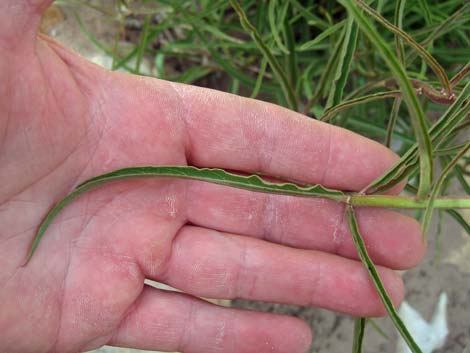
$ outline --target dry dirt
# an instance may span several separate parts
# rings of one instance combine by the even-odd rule
[[[407,291],[406,300],[429,320],[439,295],[444,290],[449,296],[448,313],[449,334],[445,346],[435,353],[461,353],[470,345],[470,240],[452,220],[445,216],[442,227],[442,243],[441,260],[439,264],[434,263],[436,244],[436,223],[430,232],[429,252],[420,266],[404,274]],[[310,352],[346,352],[351,351],[353,321],[350,317],[319,309],[238,300],[231,304],[236,307],[295,315],[304,319],[312,328],[315,338]],[[98,61],[107,60],[84,35],[77,24],[70,7],[61,6],[50,11],[43,24],[44,31],[72,49],[84,56]],[[83,7],[72,9],[78,12],[88,30],[105,43],[113,43],[116,24],[109,20],[104,20],[100,13]],[[379,352],[394,353],[396,335],[389,319],[378,319],[374,321],[388,334],[389,340],[383,337],[370,327],[367,331],[364,352]],[[109,353],[114,352],[139,352],[139,351],[109,347],[104,347],[93,352]],[[466,217],[470,220],[470,213],[466,213]]]

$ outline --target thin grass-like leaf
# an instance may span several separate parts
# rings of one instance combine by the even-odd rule
[[[342,101],[343,93],[348,78],[353,57],[354,52],[355,52],[358,35],[358,28],[352,16],[349,16],[347,22],[345,36],[343,40],[339,61],[328,99],[325,109],[338,105]]]
[[[381,300],[397,330],[408,346],[413,353],[422,353],[421,349],[418,346],[397,313],[393,304],[384,287],[376,268],[368,254],[365,244],[360,233],[355,214],[355,212],[352,206],[348,205],[346,209],[346,213],[350,230],[353,238],[354,245],[362,263],[366,269],[370,278],[374,285]]]
[[[402,96],[408,107],[414,131],[417,139],[420,159],[420,182],[417,197],[423,200],[427,195],[430,189],[433,177],[433,161],[431,140],[429,136],[425,119],[424,113],[409,79],[405,71],[398,61],[393,52],[380,36],[357,6],[351,2],[342,0],[341,2],[353,16],[362,30],[378,50],[397,80],[402,91]]]
[[[316,48],[314,47],[329,36],[336,32],[344,26],[345,22],[341,21],[330,27],[322,32],[317,36],[313,39],[302,44],[298,49],[300,51],[308,51]]]
[[[380,138],[386,138],[387,133],[388,133],[387,129],[381,126],[377,126],[372,124],[366,119],[355,116],[350,116],[345,126],[345,127],[354,131],[358,131],[365,134],[369,136]],[[399,132],[395,132],[393,136],[405,144],[405,146],[412,146],[416,141],[410,136]]]
[[[244,11],[237,0],[230,0],[230,3],[240,18],[240,22],[244,29],[250,34],[262,53],[267,58],[269,65],[270,65],[282,88],[284,95],[289,107],[294,111],[298,111],[298,104],[295,92],[289,81],[285,72],[279,63],[264,42],[257,30],[248,19]]]
[[[421,46],[426,47],[434,40],[453,28],[449,25],[456,22],[459,18],[464,16],[470,9],[470,2],[465,2],[467,3],[463,3],[462,7],[456,11],[450,16],[446,17],[446,19],[437,26],[431,33],[421,44]],[[407,57],[407,62],[411,62],[417,54],[412,53],[408,59]]]
[[[464,190],[467,195],[470,195],[470,186],[466,179],[464,175],[465,173],[464,169],[460,165],[456,165],[455,170],[457,178],[460,184]]]
[[[458,126],[470,111],[470,104],[466,103],[470,96],[470,82],[468,82],[454,102],[432,127],[429,130],[430,138],[436,146],[448,136],[452,133],[453,129]],[[398,184],[402,180],[407,177],[407,173],[417,161],[417,152],[418,148],[416,144],[406,152],[399,161],[392,166],[388,171],[368,185],[365,189],[368,193],[383,192]]]
[[[449,96],[452,93],[449,80],[445,71],[442,67],[433,56],[429,54],[427,50],[422,46],[408,34],[399,28],[388,21],[373,9],[361,0],[355,0],[356,3],[376,20],[388,29],[395,34],[399,36],[407,43],[417,51],[434,72],[439,79],[444,89]]]
[[[385,146],[390,147],[395,126],[396,121],[398,117],[398,114],[401,103],[401,97],[396,97],[393,104],[387,128],[387,132],[384,144]]]
[[[392,91],[388,91],[375,93],[365,96],[352,99],[347,101],[343,101],[342,103],[335,106],[325,111],[323,116],[319,120],[323,121],[327,121],[331,120],[334,116],[340,112],[358,105],[370,102],[387,98],[395,98],[401,94],[401,91],[397,90]]]
[[[288,54],[290,53],[288,48],[283,43],[279,34],[279,27],[278,23],[281,21],[276,21],[276,17],[275,12],[277,5],[277,0],[271,0],[268,4],[268,20],[273,38],[278,47],[284,54]]]
[[[250,98],[256,98],[260,90],[263,80],[267,65],[267,61],[266,57],[263,57],[261,61],[260,67],[257,79],[254,87],[252,92],[250,96]]]
[[[453,155],[459,152],[466,144],[467,143],[460,143],[462,144],[453,145],[455,146],[446,147],[435,150],[435,155],[438,156],[446,156]]]
[[[376,323],[374,319],[370,318],[368,318],[367,321],[367,323],[371,325],[374,330],[381,336],[385,339],[388,340],[390,340],[390,338],[380,326]]]
[[[468,62],[450,81],[451,86],[454,87],[460,82],[460,80],[470,73],[470,62]]]
[[[371,190],[368,192],[385,192],[402,181],[416,171],[418,167],[419,161],[417,153],[417,146],[415,143],[390,170],[390,172],[386,172],[383,176],[375,180],[383,185],[370,189],[365,188],[364,191]],[[467,104],[459,110],[452,116],[449,119],[448,129],[445,125],[440,126],[443,128],[434,130],[431,127],[431,137],[432,141],[435,145],[436,150],[440,149],[442,143],[448,139],[460,125],[454,128],[454,126],[467,116],[470,112],[470,104]],[[434,136],[433,131],[437,131]],[[433,126],[434,128],[439,122],[438,123]]]
[[[354,329],[353,340],[352,353],[362,353],[363,344],[363,340],[365,331],[366,319],[362,317],[360,318],[356,318],[355,320]]]
[[[149,14],[145,16],[144,22],[143,29],[140,36],[138,47],[137,60],[136,59],[135,70],[136,72],[140,72],[141,63],[146,49],[147,48],[148,38],[149,29],[152,17],[153,16]]]
[[[470,225],[458,211],[451,209],[446,210],[446,214],[447,213],[457,222],[458,222],[460,226],[464,229],[468,236],[469,235],[470,237]]]
[[[394,23],[397,28],[402,29],[403,25],[403,20],[404,10],[406,2],[406,0],[397,0],[395,6]],[[402,40],[399,35],[395,34],[395,47],[397,54],[398,59],[403,66],[405,63],[405,59],[404,48]]]
[[[423,217],[422,232],[422,236],[423,240],[427,232],[432,216],[434,205],[435,200],[441,191],[442,186],[446,178],[456,165],[460,158],[464,156],[466,152],[470,150],[470,142],[463,147],[460,151],[447,165],[442,172],[440,176],[433,187],[428,201],[428,205],[426,209]]]
[[[192,23],[190,18],[186,16],[187,21],[193,25],[194,32],[198,37],[204,44],[214,60],[221,68],[231,76],[239,80],[240,82],[249,87],[253,87],[256,83],[256,82],[251,76],[244,73],[239,70],[230,62],[232,61],[227,60],[214,49],[208,42],[204,36],[194,23]],[[271,84],[262,83],[262,89],[270,93],[274,93],[278,91],[279,87]],[[182,16],[185,16],[184,12]]]
[[[286,16],[284,16],[283,27],[283,33],[286,39],[287,47],[289,53],[286,57],[286,63],[288,74],[288,78],[297,96],[299,91],[300,85],[298,59],[298,54],[295,49],[295,36],[294,31],[290,22],[291,13],[291,9],[288,8],[288,12]],[[285,3],[288,5],[288,2]]]
[[[325,30],[330,27],[329,23],[320,17],[319,17],[314,13],[308,9],[303,6],[299,1],[295,0],[289,0],[289,1],[294,8],[299,11],[299,12],[306,20],[310,22],[315,23],[316,26],[324,30]]]
[[[311,109],[316,103],[318,100],[329,87],[327,83],[329,78],[332,74],[338,64],[339,59],[342,46],[342,43],[344,39],[345,31],[343,30],[340,40],[338,40],[328,61],[324,71],[322,73],[314,94],[310,100],[307,103],[304,110],[305,114],[309,114]]]
[[[432,15],[431,11],[427,2],[429,0],[418,0],[418,2],[424,14],[425,20],[427,25],[431,25],[433,21],[432,20]]]
[[[255,175],[247,176],[243,176],[227,172],[221,169],[198,168],[187,166],[148,166],[146,167],[134,167],[121,169],[92,178],[82,183],[71,193],[55,205],[41,224],[30,250],[27,261],[31,258],[37,247],[44,233],[48,227],[61,210],[79,196],[86,192],[97,188],[114,181],[118,181],[133,178],[153,178],[158,177],[190,179],[214,183],[222,185],[254,191],[287,195],[293,195],[307,197],[321,197],[336,201],[342,201],[345,195],[340,191],[328,189],[320,185],[301,186],[291,183],[274,183],[268,182]]]

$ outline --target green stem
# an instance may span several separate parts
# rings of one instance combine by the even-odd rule
[[[393,196],[385,195],[352,195],[348,196],[350,204],[354,206],[380,207],[389,208],[419,209],[426,209],[428,202],[428,200],[419,201],[412,197]],[[434,204],[434,208],[443,209],[466,209],[470,208],[470,197],[443,197],[435,199]]]

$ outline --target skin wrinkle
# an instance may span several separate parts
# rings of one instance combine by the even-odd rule
[[[248,250],[246,244],[244,246],[243,242],[238,242],[238,243],[240,249],[240,253],[238,269],[233,277],[233,282],[236,284],[232,286],[232,293],[229,293],[228,297],[233,299],[243,297],[242,293],[246,292],[248,274],[247,261],[247,254]],[[254,289],[252,285],[248,292],[250,292]],[[230,285],[228,288],[230,292]],[[245,288],[245,290],[242,289]]]
[[[182,321],[184,322],[177,344],[177,352],[185,352],[187,347],[189,347],[192,342],[193,331],[194,329],[193,325],[196,320],[195,320],[197,313],[197,309],[199,309],[195,307],[201,305],[195,300],[189,300],[189,310],[186,310],[187,315],[186,316],[186,320]]]
[[[258,167],[257,171],[271,170],[273,155],[275,155],[276,149],[275,139],[273,134],[272,129],[268,128],[266,119],[263,119],[256,111],[252,114],[252,118],[250,120],[250,124],[244,125],[244,129],[246,129],[249,133],[252,129],[256,129],[257,134],[259,129],[262,135],[254,139],[255,146],[255,150],[259,151],[258,156],[258,161],[257,163]],[[268,114],[268,107],[264,107],[262,114]],[[242,104],[239,106],[243,106],[243,102]]]
[[[327,156],[325,165],[323,167],[323,172],[321,177],[320,178],[319,184],[324,185],[326,185],[326,181],[328,180],[328,175],[330,167],[333,151],[333,136],[332,138],[333,131],[331,127],[331,125],[325,125],[328,126],[327,132],[328,130],[328,139]]]
[[[275,203],[273,195],[267,194],[263,197],[262,210],[262,228],[263,230],[261,235],[261,239],[276,242],[281,240],[279,239],[274,239],[274,229],[276,229],[279,224],[278,219],[277,209]],[[282,238],[282,236],[279,232],[278,238]]]
[[[332,253],[337,254],[339,254],[345,240],[346,209],[346,205],[342,204],[341,205],[342,210],[340,212],[332,234],[332,238],[333,242],[332,243],[334,246],[332,250]]]
[[[185,137],[183,139],[184,148],[186,163],[192,165],[192,159],[191,152],[193,149],[193,145],[191,131],[189,124],[190,114],[190,107],[189,107],[180,91],[179,87],[183,87],[171,81],[168,81],[167,84],[172,89],[176,96],[180,100],[178,106],[181,107],[181,113],[176,116],[180,116],[180,120],[183,125],[185,133],[184,132]]]

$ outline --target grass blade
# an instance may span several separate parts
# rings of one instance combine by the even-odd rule
[[[403,25],[403,20],[404,10],[406,2],[406,0],[397,0],[396,3],[395,8],[394,23],[397,28],[402,29]],[[401,64],[404,65],[405,63],[405,59],[404,48],[402,40],[399,36],[395,34],[395,45],[398,58]]]
[[[348,222],[353,239],[354,245],[359,256],[368,273],[370,278],[374,285],[380,298],[390,317],[394,325],[410,349],[414,353],[422,353],[422,352],[416,343],[397,313],[392,302],[385,289],[378,273],[373,263],[368,254],[366,247],[359,230],[354,210],[352,206],[348,205],[346,211]]]
[[[453,77],[450,81],[452,87],[456,86],[460,81],[463,78],[468,74],[470,73],[470,62],[469,62]]]
[[[387,132],[384,144],[386,145],[384,146],[390,147],[393,133],[396,121],[398,117],[398,114],[401,103],[401,97],[396,97],[393,104],[388,124],[387,128]]]
[[[334,116],[340,112],[360,104],[362,104],[370,102],[387,98],[395,98],[401,94],[401,91],[397,90],[392,91],[388,91],[375,93],[365,96],[360,97],[345,101],[325,111],[323,116],[319,120],[323,121],[327,121],[331,120]]]
[[[427,25],[431,25],[432,23],[432,15],[431,11],[427,2],[429,0],[418,0],[418,2],[424,14],[425,20]]]
[[[470,10],[470,2],[466,2],[463,6],[453,13],[452,15],[447,17],[441,24],[435,28],[432,32],[421,44],[421,46],[426,47],[435,39],[439,36],[444,34],[449,28],[449,24],[454,23],[468,11]],[[410,54],[410,57],[406,59],[409,62],[413,60],[416,54]]]
[[[439,143],[444,140],[455,130],[470,111],[470,103],[467,102],[470,97],[470,82],[468,82],[454,102],[432,127],[430,128],[429,132],[432,142],[438,147]],[[412,169],[411,166],[417,162],[417,152],[418,148],[416,144],[410,148],[394,166],[381,176],[376,179],[364,189],[369,193],[382,192],[387,190],[397,184],[408,175],[405,171]]]
[[[420,182],[417,195],[418,199],[424,199],[428,194],[432,183],[433,171],[433,161],[431,140],[429,136],[425,119],[424,113],[409,79],[405,71],[389,47],[383,40],[357,6],[351,2],[342,0],[341,2],[348,10],[353,15],[359,26],[369,39],[379,51],[383,59],[387,64],[394,75],[402,91],[402,96],[408,107],[414,131],[417,138],[420,161]]]
[[[469,235],[470,237],[470,225],[464,218],[460,213],[455,210],[451,209],[446,210],[446,214],[447,213],[457,222],[458,222],[463,229],[464,229],[468,236]]]
[[[283,43],[279,34],[279,30],[278,21],[276,21],[275,11],[277,4],[277,0],[270,0],[268,6],[268,20],[273,38],[279,49],[285,54],[290,54],[289,50]]]
[[[285,36],[288,50],[289,50],[289,55],[286,56],[286,63],[288,74],[288,78],[292,86],[295,91],[297,96],[299,95],[300,82],[299,75],[298,54],[295,49],[295,36],[294,31],[290,22],[290,19],[292,15],[291,9],[287,9],[289,10],[288,14],[284,17],[283,28],[283,32]]]
[[[341,21],[332,26],[329,27],[318,35],[313,39],[302,44],[298,49],[300,51],[306,51],[310,50],[315,49],[315,46],[328,37],[343,27],[345,23],[344,21]]]
[[[326,109],[339,104],[342,100],[344,88],[349,74],[354,52],[355,52],[358,35],[358,28],[352,16],[348,16],[347,25],[340,55],[340,58],[336,72],[332,85],[326,106]]]
[[[289,107],[293,110],[298,111],[298,104],[296,95],[294,90],[290,83],[286,74],[279,63],[266,45],[255,27],[251,24],[242,8],[237,0],[230,0],[230,3],[238,15],[242,26],[251,36],[264,56],[265,56],[280,84]]]
[[[354,353],[361,353],[362,351],[363,345],[363,341],[365,330],[366,319],[361,317],[362,318],[357,318],[355,319],[354,330],[354,337],[352,351]]]
[[[439,178],[433,187],[428,201],[428,205],[423,216],[422,233],[423,240],[424,238],[429,226],[431,220],[434,207],[434,203],[441,190],[443,184],[446,178],[456,165],[460,158],[464,156],[466,152],[470,150],[470,142],[463,147],[460,151],[447,165],[442,172]]]
[[[140,71],[141,64],[148,42],[148,34],[151,21],[153,15],[147,14],[144,21],[143,29],[141,33],[139,41],[138,48],[137,58],[135,66],[135,70],[138,74]]]
[[[314,25],[324,30],[328,29],[331,25],[326,21],[320,17],[319,17],[310,10],[304,7],[299,1],[295,0],[289,0],[289,1],[293,8],[295,8],[306,20],[316,24]]]
[[[64,207],[65,207],[82,194],[111,182],[134,178],[154,178],[158,177],[190,179],[214,183],[227,186],[260,192],[309,197],[321,197],[341,202],[344,198],[344,194],[340,191],[325,188],[320,185],[301,186],[291,183],[273,183],[263,180],[258,175],[243,176],[227,172],[221,169],[198,168],[187,166],[148,166],[146,167],[134,167],[121,169],[92,178],[78,185],[74,191],[68,195],[54,206],[47,215],[41,224],[29,252],[26,263],[30,260],[47,228]]]
[[[252,92],[250,96],[250,98],[256,98],[260,90],[263,80],[267,65],[267,59],[264,57],[263,57],[261,62],[259,71],[257,79],[254,87]]]
[[[323,71],[317,86],[315,93],[311,99],[307,103],[304,109],[304,114],[309,114],[311,109],[322,95],[329,87],[327,83],[330,76],[333,70],[337,67],[340,54],[342,46],[342,43],[344,39],[345,31],[343,31],[340,39],[336,44],[333,50],[333,52],[330,56],[324,71]]]
[[[398,36],[412,47],[421,55],[423,59],[430,67],[434,72],[438,78],[447,94],[451,95],[452,91],[450,85],[450,83],[445,71],[432,55],[429,54],[423,46],[422,46],[408,34],[402,30],[398,27],[389,22],[373,9],[366,4],[360,0],[355,0],[356,3],[376,20],[396,35]]]

